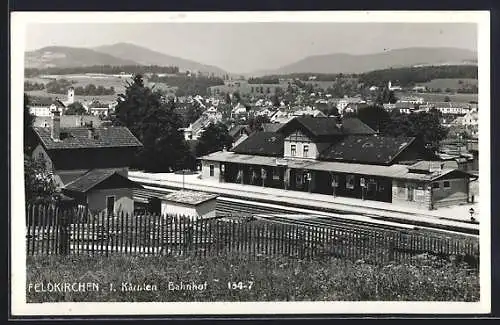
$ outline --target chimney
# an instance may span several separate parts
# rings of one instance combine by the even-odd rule
[[[54,141],[60,141],[60,112],[56,110],[52,112],[52,119],[51,136]]]

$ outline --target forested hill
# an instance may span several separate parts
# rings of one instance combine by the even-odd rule
[[[458,65],[456,66],[435,66],[413,67],[409,68],[387,69],[374,71],[362,74],[359,77],[359,81],[365,84],[380,86],[387,83],[389,81],[396,81],[400,86],[405,87],[412,86],[418,83],[422,83],[430,81],[434,79],[462,78],[465,79],[478,79],[478,70],[476,65]]]
[[[476,65],[445,65],[441,66],[429,66],[415,67],[397,68],[378,70],[360,74],[343,74],[299,73],[280,75],[270,75],[262,77],[261,79],[271,80],[275,80],[279,78],[290,79],[298,79],[304,81],[308,80],[312,75],[315,81],[334,81],[340,78],[353,78],[366,85],[374,85],[379,86],[387,84],[388,81],[397,82],[397,84],[404,87],[426,82],[436,79],[459,78],[468,79],[477,79],[478,73]]]

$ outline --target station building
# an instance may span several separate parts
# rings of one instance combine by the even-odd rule
[[[434,209],[440,207],[469,202],[469,182],[478,178],[443,161],[432,160],[433,154],[418,147],[413,137],[393,137],[381,136],[357,118],[346,118],[342,120],[329,117],[296,117],[273,132],[256,132],[229,151],[223,150],[200,157],[202,169],[201,178],[207,180],[234,183],[332,195],[332,200],[336,197],[346,197],[364,200],[372,200],[422,209]]]

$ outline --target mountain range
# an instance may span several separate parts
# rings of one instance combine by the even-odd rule
[[[477,53],[469,50],[456,48],[435,48],[413,47],[409,48],[386,50],[380,53],[356,55],[342,53],[308,56],[296,62],[272,70],[258,71],[248,74],[253,76],[276,74],[303,73],[359,73],[388,68],[407,67],[421,65],[466,64],[477,64]],[[25,53],[25,64],[26,68],[70,67],[100,65],[144,65],[177,66],[181,70],[200,71],[219,75],[228,73],[221,68],[177,57],[151,50],[147,48],[128,43],[117,43],[91,48],[52,46],[46,47]]]
[[[342,53],[322,55],[310,56],[291,64],[286,65],[275,70],[262,71],[258,74],[278,74],[301,73],[362,73],[370,71],[391,68],[408,67],[420,65],[464,64],[476,64],[477,60],[477,53],[469,50],[456,48],[433,48],[414,47],[409,48],[389,50],[379,53],[359,55],[355,55]]]

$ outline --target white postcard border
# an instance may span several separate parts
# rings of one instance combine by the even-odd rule
[[[22,109],[23,104],[24,54],[26,25],[33,23],[79,23],[174,22],[178,23],[197,22],[342,22],[403,22],[408,23],[453,22],[476,23],[478,27],[478,52],[479,106],[483,107],[479,115],[480,178],[483,185],[480,189],[480,211],[485,214],[490,212],[490,177],[490,17],[489,11],[424,11],[322,12],[50,12],[11,12],[11,85],[10,130],[11,206],[10,224],[11,244],[10,248],[11,310],[13,316],[32,315],[62,316],[77,315],[193,315],[284,314],[319,314],[342,313],[385,314],[389,313],[406,314],[454,314],[489,313],[491,304],[490,215],[482,216],[480,226],[480,302],[469,303],[457,302],[217,302],[199,303],[195,302],[101,303],[26,303],[26,266],[24,200]]]

